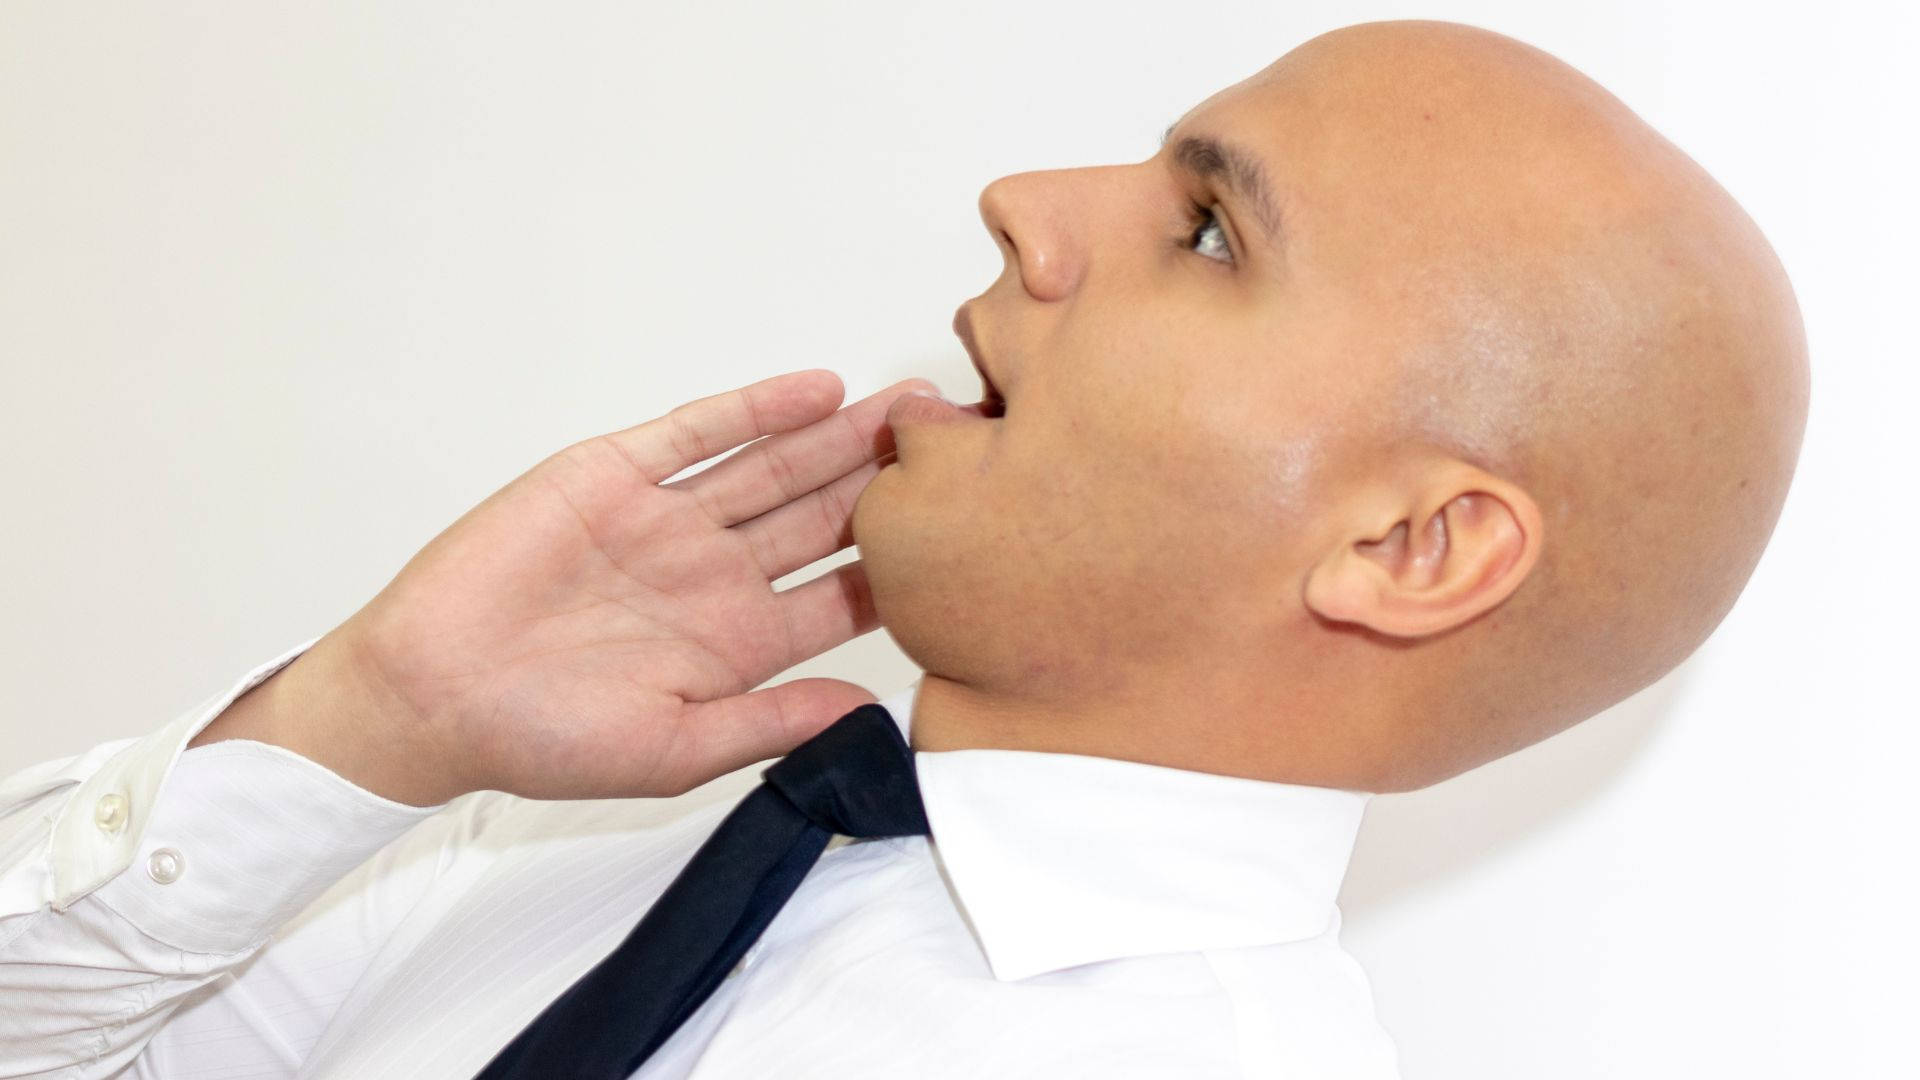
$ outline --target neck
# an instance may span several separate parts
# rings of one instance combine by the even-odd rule
[[[1005,749],[1071,753],[1093,753],[1089,748],[1106,742],[1101,729],[1112,724],[1089,724],[1083,711],[1019,699],[930,673],[924,674],[912,706],[910,744],[914,750]]]
[[[1271,718],[1286,713],[1261,707],[1272,703],[1237,701],[1193,687],[1175,688],[1178,692],[1156,695],[1138,684],[1129,687],[1124,701],[1079,698],[1070,704],[1024,700],[928,673],[922,679],[912,707],[909,740],[913,750],[933,752],[968,749],[1021,750],[1112,758],[1193,771],[1271,781],[1332,786],[1302,770],[1298,736],[1288,737]]]

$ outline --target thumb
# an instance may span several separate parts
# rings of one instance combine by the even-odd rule
[[[873,693],[856,684],[828,678],[806,678],[693,706],[680,722],[680,737],[672,742],[675,760],[663,762],[659,774],[676,784],[676,790],[688,790],[724,774],[766,759],[782,756],[860,706],[878,701]]]

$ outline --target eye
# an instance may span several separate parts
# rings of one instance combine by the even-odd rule
[[[1233,263],[1231,248],[1227,241],[1225,230],[1215,209],[1191,202],[1193,228],[1187,239],[1187,246],[1205,257],[1228,263]]]

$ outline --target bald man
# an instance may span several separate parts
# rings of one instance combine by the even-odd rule
[[[753,689],[798,662],[883,624],[925,675],[879,705],[909,744],[929,833],[831,844],[730,975],[630,1071],[633,1077],[1388,1077],[1397,1065],[1361,972],[1339,945],[1336,894],[1366,799],[1425,787],[1547,737],[1646,686],[1693,651],[1734,603],[1773,529],[1797,459],[1809,394],[1804,335],[1787,277],[1756,226],[1708,175],[1598,85],[1540,50],[1476,27],[1404,20],[1323,34],[1185,113],[1144,163],[1007,176],[980,199],[1004,272],[954,320],[988,393],[964,407],[904,383],[843,409],[830,372],[785,374],[565,448],[436,536],[364,609],[155,733],[30,770],[0,785],[0,1071],[11,1076],[472,1077],[611,956],[740,795],[719,776],[807,746],[876,696],[823,677]],[[857,541],[863,557],[781,593],[771,583]]]

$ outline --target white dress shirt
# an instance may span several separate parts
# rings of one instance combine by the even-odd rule
[[[669,800],[534,801],[488,790],[423,809],[388,801],[283,748],[237,739],[181,751],[227,705],[314,644],[305,641],[157,731],[28,769],[0,782],[0,1078],[465,1080],[624,937],[730,808],[761,778],[762,762]],[[1235,778],[1089,756],[981,749],[914,754],[932,836],[833,842],[758,942],[699,1010],[634,1075],[634,1080],[1096,1078],[1106,1079],[1397,1078],[1396,1049],[1376,1021],[1367,977],[1339,943],[1336,899],[1369,794]],[[908,731],[918,682],[881,702]]]

